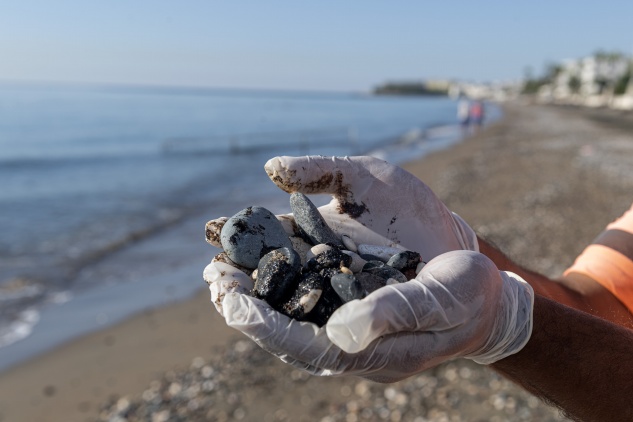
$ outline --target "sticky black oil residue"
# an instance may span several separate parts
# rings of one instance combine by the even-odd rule
[[[343,176],[342,172],[338,171],[334,178],[335,189],[334,194],[339,201],[338,212],[341,214],[347,214],[352,218],[356,219],[365,213],[369,211],[365,203],[362,202],[359,204],[354,201],[354,198],[349,185],[343,183]]]
[[[311,192],[320,192],[324,190],[329,187],[334,179],[334,175],[331,173],[326,173],[321,176],[318,180],[315,180],[306,184],[305,188]]]
[[[357,219],[366,212],[370,212],[369,211],[364,203],[358,204],[351,202],[341,202],[338,208],[340,214],[344,213],[348,215],[352,218]]]

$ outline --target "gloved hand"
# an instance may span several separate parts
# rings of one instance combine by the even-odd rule
[[[425,261],[437,256],[438,263],[422,271],[416,279],[403,284],[382,288],[362,300],[348,303],[335,312],[326,326],[320,328],[313,324],[293,320],[274,310],[267,303],[249,296],[254,283],[246,274],[222,262],[214,262],[205,269],[205,279],[210,285],[213,303],[229,325],[245,333],[266,350],[295,366],[320,375],[347,374],[362,375],[377,381],[396,381],[456,356],[469,356],[483,363],[488,363],[519,350],[527,340],[531,331],[531,305],[517,298],[532,297],[517,276],[501,273],[482,255],[462,251],[450,259],[440,253],[462,249],[478,250],[475,232],[458,216],[450,212],[426,185],[404,170],[372,157],[279,157],[269,161],[265,167],[270,179],[287,192],[330,193],[335,197],[330,203],[318,209],[334,232],[347,234],[357,243],[390,246],[398,245],[420,252]]]
[[[428,186],[403,169],[373,157],[339,157],[307,156],[303,157],[276,157],[265,163],[265,170],[273,182],[288,193],[299,192],[306,194],[331,194],[334,199],[328,204],[318,209],[334,232],[348,235],[358,244],[364,243],[373,245],[388,246],[402,245],[405,249],[419,252],[425,262],[446,251],[461,249],[478,250],[476,234],[458,215],[449,211]]]
[[[499,271],[487,257],[474,251],[453,251],[438,256],[426,265],[414,280],[381,288],[361,300],[349,302],[337,310],[324,327],[291,319],[273,309],[266,303],[249,295],[253,282],[246,274],[223,263],[212,263],[205,270],[205,278],[210,284],[214,303],[229,325],[243,332],[266,350],[288,363],[317,375],[356,375],[380,382],[393,382],[415,374],[452,358],[463,357],[485,364],[489,364],[521,350],[531,336],[534,293],[531,287],[515,274]]]

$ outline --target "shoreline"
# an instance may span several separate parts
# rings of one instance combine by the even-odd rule
[[[102,406],[123,396],[136,401],[152,381],[161,379],[165,373],[186,373],[197,356],[231,379],[224,389],[240,390],[240,396],[213,404],[215,418],[254,420],[286,420],[306,412],[312,421],[328,415],[334,420],[342,420],[353,410],[348,403],[356,403],[361,409],[379,405],[401,414],[403,420],[413,420],[412,413],[426,418],[459,415],[466,420],[490,420],[491,414],[508,418],[527,413],[538,420],[564,420],[556,412],[487,369],[467,362],[455,361],[394,385],[373,384],[349,377],[335,378],[305,377],[250,345],[241,334],[227,327],[210,304],[208,290],[202,289],[191,297],[163,307],[147,310],[105,329],[84,335],[43,355],[13,367],[0,374],[0,421],[29,420],[97,420]],[[627,123],[605,127],[588,111],[538,106],[507,105],[503,118],[462,142],[402,166],[426,182],[446,204],[511,257],[537,271],[554,276],[560,273],[605,225],[630,206],[633,178],[627,164],[633,155],[632,136],[623,132],[631,116],[618,117]],[[247,351],[236,365],[229,358],[242,349]],[[222,390],[206,394],[219,399]],[[503,406],[497,399],[503,393]],[[381,413],[376,407],[373,418]]]

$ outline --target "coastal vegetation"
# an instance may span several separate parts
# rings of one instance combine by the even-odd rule
[[[444,96],[448,95],[449,89],[449,83],[444,81],[421,81],[417,82],[388,82],[374,88],[373,93],[377,95],[401,95],[424,96]]]

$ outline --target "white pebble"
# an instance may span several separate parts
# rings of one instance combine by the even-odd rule
[[[383,246],[364,244],[360,244],[358,247],[358,254],[370,254],[385,260],[386,261],[394,255],[401,252],[406,249],[402,249],[394,247]]]
[[[301,297],[298,304],[302,306],[305,313],[309,313],[314,307],[322,294],[322,290],[318,289],[313,289],[307,294]]]
[[[255,281],[257,280],[258,269],[255,269],[251,274],[251,278]]]
[[[388,278],[386,281],[386,285],[400,284],[401,283],[397,280],[393,278]]]
[[[353,275],[353,273],[349,268],[342,266],[341,265],[340,269],[342,273],[346,274]]]
[[[367,261],[362,258],[357,254],[351,251],[344,250],[340,251],[347,255],[351,256],[352,260],[351,265],[350,263],[349,268],[353,273],[357,273],[360,272]]]
[[[205,228],[205,233],[206,241],[215,247],[222,248],[220,237],[221,231],[224,225],[228,221],[228,217],[221,217],[210,221],[206,223]]]
[[[355,243],[351,238],[351,237],[345,234],[341,234],[341,239],[346,249],[349,250],[353,252],[358,252],[358,249]]]
[[[314,246],[307,252],[306,257],[306,261],[328,250],[332,249],[332,247],[326,244],[319,244]]]

